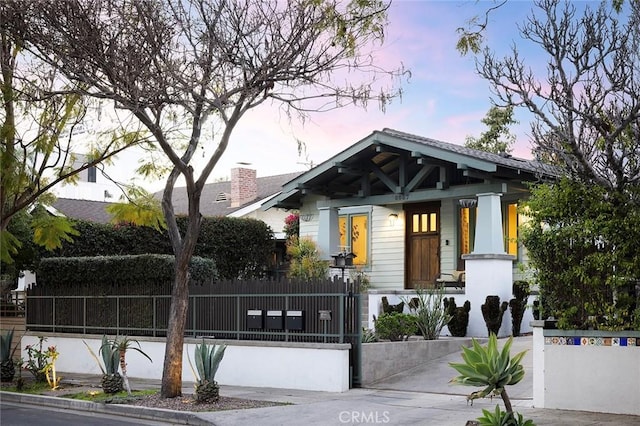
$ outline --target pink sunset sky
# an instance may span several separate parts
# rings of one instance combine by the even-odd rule
[[[395,0],[390,8],[384,46],[375,48],[376,62],[390,69],[402,65],[411,71],[412,77],[402,85],[403,93],[402,99],[395,99],[382,113],[374,102],[366,110],[349,107],[329,112],[316,114],[303,124],[280,115],[277,108],[266,105],[247,113],[234,131],[229,147],[212,173],[211,179],[228,177],[232,168],[241,166],[256,169],[259,177],[306,170],[309,162],[320,164],[375,131],[386,127],[422,136],[462,145],[468,135],[478,136],[486,128],[480,121],[491,106],[491,91],[488,83],[476,75],[473,55],[462,57],[455,49],[457,38],[456,29],[475,15],[481,14],[496,3],[488,1],[453,1]],[[538,47],[521,39],[517,28],[534,6],[532,2],[512,0],[491,15],[485,41],[500,57],[508,52],[509,46],[515,43],[527,61],[533,65],[544,64],[544,57]],[[518,138],[512,155],[530,159],[531,144],[529,136],[530,115],[517,109],[514,116],[521,123],[511,128]],[[164,181],[142,183],[148,189],[155,191],[162,189]],[[307,154],[298,155],[297,140],[304,141]]]

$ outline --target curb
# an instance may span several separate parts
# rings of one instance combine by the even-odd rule
[[[4,402],[29,405],[33,405],[77,411],[84,413],[95,413],[113,415],[120,415],[133,418],[199,426],[210,426],[214,424],[201,418],[196,414],[192,412],[186,412],[155,408],[141,407],[123,404],[108,404],[57,397],[0,391],[0,400]]]

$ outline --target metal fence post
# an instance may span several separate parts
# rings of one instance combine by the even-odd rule
[[[156,296],[152,296],[153,307],[152,312],[153,312],[152,317],[152,324],[153,330],[152,328],[153,337],[157,337],[157,300]]]
[[[120,335],[120,303],[119,296],[116,296],[116,335]]]
[[[85,295],[83,298],[83,333],[86,334],[87,313],[87,298]]]

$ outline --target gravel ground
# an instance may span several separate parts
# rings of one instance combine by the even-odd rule
[[[194,412],[232,410],[254,408],[274,406],[283,404],[266,401],[251,400],[220,396],[218,403],[203,404],[205,403],[196,403],[194,399],[191,395],[175,398],[161,398],[158,394],[143,397],[135,401],[129,402],[126,404],[154,408],[159,408],[180,411],[190,411]]]
[[[189,411],[196,412],[211,411],[234,410],[274,406],[285,404],[275,402],[256,400],[252,400],[221,396],[217,403],[196,403],[193,395],[189,394],[185,394],[181,397],[173,398],[161,398],[158,393],[141,397],[122,399],[112,403],[117,403],[154,408],[159,408],[180,411]],[[41,395],[61,397],[82,392],[101,391],[101,387],[95,387],[65,382],[63,379],[59,389],[55,390],[51,390],[45,389],[39,392]],[[33,383],[33,378],[24,375],[25,385],[28,386]],[[15,384],[13,383],[2,383],[0,388],[4,391]]]

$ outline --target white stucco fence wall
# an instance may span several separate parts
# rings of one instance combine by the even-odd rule
[[[542,408],[585,411],[619,414],[640,415],[640,346],[636,345],[640,337],[640,332],[636,331],[613,332],[586,330],[546,330],[542,328],[544,321],[535,321],[533,337],[533,392],[533,403],[536,408]],[[566,344],[569,338],[573,339],[578,344]],[[635,342],[627,344],[627,340]],[[618,339],[617,345],[613,339]]]
[[[293,389],[335,392],[346,392],[349,388],[349,344],[332,344],[236,341],[212,340],[207,339],[206,343],[227,344],[227,349],[216,376],[216,381],[223,385]],[[101,336],[88,336],[72,334],[62,336],[50,333],[39,333],[48,339],[43,344],[43,350],[50,346],[56,346],[59,356],[56,362],[56,369],[63,378],[65,373],[101,374],[100,369],[84,344],[83,339],[99,357],[99,349],[101,345]],[[165,338],[136,337],[142,350],[152,358],[151,362],[135,350],[129,350],[126,355],[128,376],[134,378],[161,379],[165,348]],[[195,380],[187,359],[187,353],[192,361],[195,345],[201,343],[202,339],[187,338],[184,345],[183,362],[183,382],[194,382]],[[38,334],[29,334],[22,337],[22,357],[26,360],[28,356],[24,346],[38,344]]]
[[[412,290],[370,290],[368,293],[369,312],[368,313],[368,328],[375,329],[374,318],[382,314],[382,297],[386,296],[389,303],[394,305],[399,303],[404,300],[409,300],[416,296],[416,292]],[[467,337],[489,337],[481,313],[479,317],[470,314],[470,322],[467,332]],[[522,319],[520,333],[523,334],[532,332],[532,328],[530,324],[533,319],[532,305],[533,301],[537,299],[537,295],[531,295],[528,300],[527,308]],[[469,299],[463,290],[447,289],[445,293],[445,298],[454,297],[457,307],[461,307],[465,301]],[[512,334],[512,324],[510,307],[503,315],[503,324],[500,330],[500,336],[507,336]],[[470,300],[472,311],[481,312],[481,307],[484,301]],[[452,336],[446,325],[441,332],[441,336]],[[409,310],[405,303],[404,313],[409,313]],[[474,318],[477,323],[472,327],[471,322]],[[501,298],[501,302],[505,300],[508,302],[510,300]]]

